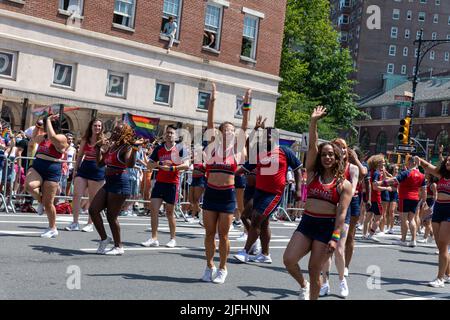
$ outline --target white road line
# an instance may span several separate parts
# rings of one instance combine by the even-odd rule
[[[27,234],[40,234],[43,232],[41,231],[16,231],[4,230],[0,230],[0,234],[14,235]]]
[[[188,250],[203,249],[204,251],[204,247],[181,247],[169,248],[161,246],[162,247],[158,247],[144,248],[146,247],[138,248],[128,248],[124,247],[124,251],[152,251],[165,250],[163,251],[169,250],[167,251],[176,250]],[[88,252],[96,251],[98,249],[96,248],[83,248],[78,250]],[[287,247],[281,246],[273,246],[275,247],[270,247],[270,249],[284,249]],[[230,250],[240,250],[243,248],[241,247],[230,247]],[[234,253],[230,253],[231,256]]]
[[[449,298],[450,300],[450,294],[448,291],[447,293],[437,294],[431,296],[427,296],[419,297],[420,296],[414,297],[397,299],[398,300],[433,300],[443,298]]]

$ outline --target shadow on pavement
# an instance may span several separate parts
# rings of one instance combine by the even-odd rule
[[[30,229],[45,230],[49,227],[46,226],[44,227],[35,226],[31,226],[27,225],[29,226],[16,226],[19,228]],[[62,229],[57,229],[60,230]]]
[[[431,296],[436,295],[436,292],[424,291],[420,291],[409,289],[396,289],[394,290],[388,290],[388,292],[390,292],[394,294],[409,297],[422,297],[426,298],[427,296]]]
[[[297,297],[299,293],[299,292],[291,290],[278,288],[268,288],[252,286],[238,286],[238,288],[247,294],[247,297],[254,296],[256,296],[255,292],[265,293],[269,294],[278,295],[277,296],[270,298],[273,299],[277,300],[279,299],[283,299],[291,297]]]
[[[148,276],[141,274],[140,274],[118,273],[120,274],[87,274],[87,276],[96,277],[123,277],[123,279],[128,280],[136,280],[157,281],[163,282],[186,283],[202,283],[202,281],[198,278],[180,278],[165,276]]]
[[[438,262],[437,261],[435,262],[422,261],[412,260],[401,259],[397,260],[400,262],[413,263],[419,264],[428,265],[436,267],[438,266]]]
[[[44,252],[42,253],[54,254],[58,254],[62,256],[75,256],[88,255],[92,255],[96,253],[90,253],[84,252],[80,250],[75,250],[59,248],[52,247],[46,246],[31,245],[30,247],[34,250]]]

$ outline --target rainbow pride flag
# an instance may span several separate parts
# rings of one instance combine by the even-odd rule
[[[9,128],[3,128],[1,135],[1,136],[4,140],[8,140],[9,138]]]
[[[158,127],[160,119],[158,118],[152,118],[140,116],[133,115],[129,113],[124,115],[124,122],[128,124],[132,127],[135,132],[136,136],[141,137],[145,139],[149,139],[152,143],[155,138],[156,131]]]

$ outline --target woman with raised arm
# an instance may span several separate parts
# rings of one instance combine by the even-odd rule
[[[32,141],[39,145],[36,154],[36,158],[27,173],[25,184],[26,191],[30,193],[39,203],[38,212],[40,215],[45,210],[49,223],[49,228],[40,236],[44,238],[55,238],[58,234],[56,226],[56,210],[54,205],[54,201],[59,185],[61,177],[62,167],[61,160],[65,151],[69,146],[66,136],[60,133],[59,115],[48,115],[44,120],[44,125],[42,129],[36,126],[32,135]]]
[[[135,140],[133,129],[128,125],[122,122],[118,122],[114,128],[109,141],[103,140],[98,141],[96,145],[97,150],[96,154],[98,167],[106,166],[105,179],[105,184],[97,193],[91,203],[89,209],[89,213],[96,229],[101,238],[96,254],[117,255],[122,255],[124,251],[121,241],[120,228],[118,216],[122,207],[125,202],[131,195],[131,187],[129,175],[127,169],[135,167],[136,157],[136,153],[143,142],[143,139]],[[100,212],[106,209],[106,216],[112,232],[114,243],[114,247],[109,250],[105,250],[110,241],[111,243],[111,238],[107,236]]]
[[[439,179],[436,186],[437,198],[434,205],[432,221],[433,232],[435,237],[435,240],[439,250],[439,265],[437,278],[428,284],[431,286],[444,288],[445,283],[450,283],[450,264],[448,248],[450,244],[450,156],[446,156],[442,161],[439,168],[424,160],[418,157],[415,157],[415,162],[420,164],[426,172],[433,175]]]
[[[87,190],[89,195],[89,199],[91,202],[104,183],[105,175],[105,170],[104,166],[98,167],[96,160],[97,159],[96,155],[97,151],[96,144],[103,139],[103,124],[101,120],[97,119],[90,120],[90,122],[82,139],[74,168],[73,176],[77,178],[74,179],[74,192],[72,206],[73,218],[73,222],[65,228],[68,231],[79,231],[80,227],[78,222],[81,203],[81,199]],[[87,225],[81,230],[85,232],[93,232],[93,224],[91,218],[89,216]]]
[[[203,210],[203,221],[206,232],[205,240],[206,268],[202,280],[206,282],[213,282],[219,284],[224,283],[227,276],[227,272],[226,263],[230,249],[228,235],[236,208],[235,175],[239,163],[244,162],[245,156],[245,131],[247,128],[250,109],[251,89],[247,90],[244,100],[243,114],[243,118],[241,127],[242,131],[238,135],[232,122],[223,122],[219,127],[219,132],[215,131],[214,118],[216,94],[216,84],[212,84],[213,89],[208,108],[208,132],[210,143],[205,150],[206,156],[206,173],[207,179],[202,208]],[[215,238],[216,230],[218,230],[219,236],[219,247],[220,261],[219,270],[217,270],[214,264],[214,254],[216,249]],[[237,150],[235,142],[236,138],[244,141],[243,146],[243,150]]]
[[[299,300],[318,299],[321,286],[320,276],[322,267],[336,249],[342,232],[344,228],[345,217],[352,198],[352,186],[349,181],[344,178],[345,166],[342,151],[337,145],[328,142],[317,145],[318,138],[317,125],[319,120],[326,115],[326,109],[319,105],[312,114],[309,130],[309,148],[306,161],[308,191],[304,214],[300,223],[290,240],[283,257],[284,263],[288,271],[301,287]],[[309,290],[309,284],[304,278],[299,266],[299,261],[311,251],[308,267],[311,285]]]

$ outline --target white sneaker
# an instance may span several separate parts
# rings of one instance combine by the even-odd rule
[[[37,214],[41,216],[42,214],[43,216],[44,210],[43,203],[42,205],[40,202],[37,208]]]
[[[422,226],[420,229],[419,227],[418,233],[419,235],[423,235],[424,233],[424,229]]]
[[[328,281],[326,282],[321,286],[319,294],[320,297],[326,296],[330,294],[330,286]]]
[[[308,281],[306,281],[306,287],[304,288],[300,288],[299,297],[298,295],[298,300],[310,300],[310,285]]]
[[[261,251],[261,242],[259,238],[258,238],[252,246],[249,251],[249,254],[252,255],[258,255]]]
[[[260,263],[264,263],[271,264],[272,262],[271,256],[269,255],[267,256],[261,253],[253,257],[249,257],[249,261]]]
[[[443,279],[436,278],[434,281],[428,283],[429,286],[436,288],[443,288],[445,287],[445,283]]]
[[[413,248],[417,246],[417,242],[415,241],[411,241],[408,243],[408,247],[412,247]]]
[[[384,236],[385,234],[385,232],[383,231],[381,231],[377,233],[377,236]]]
[[[234,255],[234,258],[243,263],[245,263],[249,262],[249,256],[246,252],[245,249],[241,249],[243,250],[239,250],[237,254]]]
[[[363,229],[363,225],[358,225],[357,228],[357,230],[362,231]]]
[[[56,235],[57,237],[59,233],[58,232],[55,228],[55,230],[51,229],[47,229],[42,235],[41,233],[41,237],[44,238],[56,238]]]
[[[166,245],[166,247],[171,248],[177,247],[176,246],[176,241],[175,239],[171,239]]]
[[[87,224],[84,228],[83,226],[82,232],[87,232],[89,233],[94,231],[94,225],[92,224]]]
[[[344,273],[344,277],[349,277],[349,269],[346,267],[345,266]]]
[[[340,296],[345,298],[346,297],[349,295],[349,291],[347,283],[345,277],[340,283]]]
[[[150,239],[140,244],[143,246],[146,247],[159,247],[159,241],[156,239],[154,239],[150,238]]]
[[[444,283],[450,283],[450,276],[446,275],[444,277]]]
[[[212,279],[216,277],[217,272],[217,268],[215,267],[214,266],[211,270],[208,266],[207,268],[206,266],[204,274],[201,279],[202,281],[207,282],[212,282]]]
[[[114,247],[109,250],[105,252],[105,255],[111,255],[113,256],[122,255],[124,254],[124,250],[123,247]]]
[[[427,239],[419,239],[418,238],[417,243],[424,244],[426,244],[430,241],[428,239],[430,238],[425,238]]]
[[[87,209],[85,210],[81,209],[80,212],[81,215],[89,215],[89,210]]]
[[[367,238],[367,239],[377,243],[380,243],[381,242],[375,235],[369,234]]]
[[[106,252],[106,248],[108,244],[113,240],[108,236],[105,240],[100,240],[97,251],[96,252],[97,254],[104,255]]]
[[[223,284],[225,282],[227,275],[227,270],[221,269],[220,268],[217,272],[216,277],[215,276],[212,282],[218,284]]]
[[[79,223],[72,222],[71,224],[66,227],[65,228],[66,231],[80,231],[80,228]]]
[[[394,245],[396,245],[405,247],[407,246],[407,242],[405,241],[400,240],[396,240],[391,243]]]
[[[395,233],[394,232],[393,229],[390,229],[386,232],[391,235]]]
[[[235,240],[238,241],[247,241],[248,235],[244,232]]]

